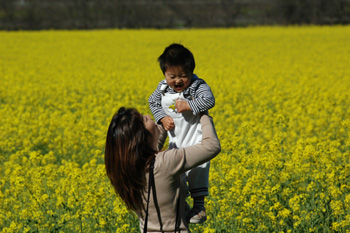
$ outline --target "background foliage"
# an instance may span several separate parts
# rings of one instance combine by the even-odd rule
[[[350,24],[350,0],[263,0],[136,0],[131,1],[127,0],[57,0],[53,1],[45,0],[0,0],[0,29],[13,30],[23,29],[27,30],[50,29],[86,29],[109,28],[195,28],[248,26],[253,25],[289,25],[312,24],[323,25]]]
[[[49,31],[33,32],[0,32],[0,178],[0,232],[138,232],[138,223],[134,214],[128,212],[115,194],[105,175],[103,157],[106,129],[113,114],[120,106],[135,107],[142,113],[150,114],[147,99],[162,78],[156,59],[168,44],[179,41],[193,51],[197,65],[195,73],[210,85],[216,98],[216,105],[211,111],[222,146],[222,152],[211,162],[210,183],[210,195],[207,199],[208,222],[190,227],[194,232],[345,232],[350,226],[350,166],[349,109],[350,69],[348,65],[350,50],[348,26],[314,27],[253,27],[242,29],[142,30]]]

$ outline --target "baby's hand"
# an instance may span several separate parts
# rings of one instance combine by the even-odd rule
[[[169,116],[167,116],[165,117],[160,120],[164,128],[164,129],[168,131],[173,129],[175,127],[173,119]]]
[[[175,100],[175,104],[177,112],[180,113],[186,111],[191,111],[191,109],[187,101],[181,100]]]

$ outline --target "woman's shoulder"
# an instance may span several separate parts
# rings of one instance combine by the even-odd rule
[[[175,149],[169,149],[162,151],[158,152],[156,155],[155,163],[155,167],[158,167],[158,169],[163,170],[167,170],[175,173],[182,170],[185,162],[184,150],[182,149],[177,149],[173,148]]]

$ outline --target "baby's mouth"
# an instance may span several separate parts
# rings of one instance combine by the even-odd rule
[[[182,88],[183,84],[175,84],[175,89],[179,89]]]

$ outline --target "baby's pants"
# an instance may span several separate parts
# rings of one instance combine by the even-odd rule
[[[186,179],[188,183],[188,187],[187,196],[191,195],[192,199],[193,198],[201,196],[208,196],[209,194],[208,188],[209,178],[209,171],[210,163],[209,161],[196,167],[186,172]]]

